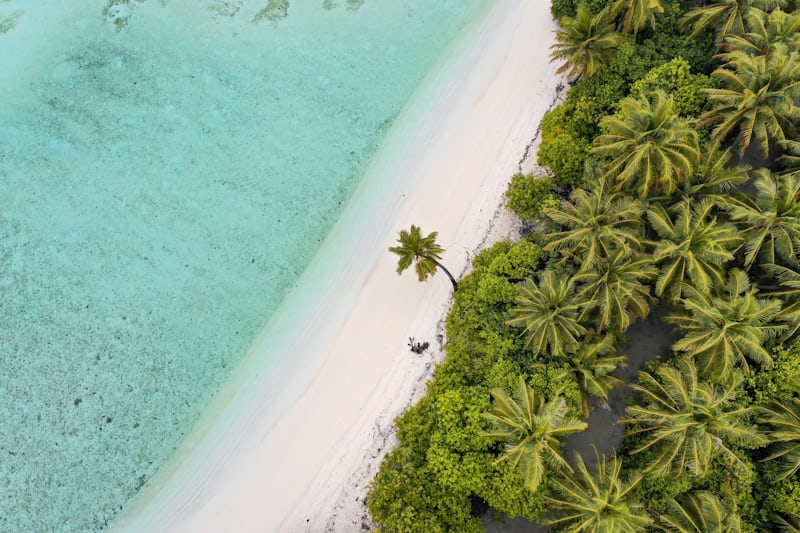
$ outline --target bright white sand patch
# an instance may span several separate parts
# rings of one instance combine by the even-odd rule
[[[442,274],[421,285],[412,273],[397,278],[394,257],[386,251],[400,229],[416,223],[426,232],[438,230],[440,243],[447,249],[443,262],[455,272],[462,272],[491,227],[508,179],[513,174],[545,111],[555,98],[559,81],[547,57],[554,27],[546,0],[506,0],[496,3],[468,40],[428,84],[391,132],[385,147],[372,166],[377,178],[364,180],[348,210],[280,313],[257,341],[210,413],[184,447],[184,451],[116,525],[120,531],[357,531],[361,527],[366,489],[385,450],[392,420],[421,392],[421,383],[440,354],[416,356],[405,346],[411,335],[438,348],[436,325],[447,308],[451,286]],[[265,365],[259,355],[274,350],[296,354],[295,360],[281,368]]]

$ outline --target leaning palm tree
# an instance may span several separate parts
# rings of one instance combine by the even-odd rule
[[[752,287],[746,274],[740,270],[731,270],[719,297],[689,285],[685,286],[678,310],[667,316],[665,320],[678,326],[683,335],[673,346],[674,350],[686,353],[697,360],[702,375],[726,380],[731,374],[734,367],[739,366],[749,371],[748,360],[767,368],[772,367],[772,358],[764,346],[766,342],[774,339],[786,329],[786,325],[778,322],[782,317],[780,300],[771,298],[757,298],[757,288]]]
[[[434,275],[438,266],[449,278],[453,286],[454,292],[458,287],[457,282],[451,273],[439,262],[444,249],[436,243],[437,232],[432,232],[427,237],[422,236],[420,227],[411,224],[410,231],[401,230],[398,239],[399,246],[392,247],[388,250],[400,256],[396,273],[400,274],[414,263],[419,281],[425,281],[430,276]]]
[[[643,246],[643,236],[644,226],[642,219],[644,208],[642,203],[622,194],[608,191],[605,183],[601,179],[588,191],[579,188],[573,191],[571,201],[562,203],[559,208],[545,208],[544,212],[552,220],[562,226],[564,230],[547,234],[545,250],[550,251],[559,250],[566,259],[574,259],[578,264],[590,266],[601,257],[608,257],[614,249],[621,249],[628,252],[641,250]]]
[[[739,51],[734,51],[727,55],[728,62],[725,66],[714,71],[711,75],[722,83],[723,87],[702,89],[707,93],[710,107],[700,118],[699,126],[716,124],[711,136],[719,144],[736,131],[738,136],[737,140],[740,156],[745,152],[755,137],[763,157],[768,157],[771,140],[780,143],[791,137],[794,132],[794,123],[800,116],[800,109],[794,101],[800,96],[800,60],[797,53],[789,53],[784,46],[776,46],[776,52],[767,56],[755,56]]]
[[[576,80],[582,78],[589,78],[602,66],[611,62],[616,54],[616,50],[623,40],[623,36],[615,31],[607,8],[594,15],[585,5],[580,4],[574,18],[564,17],[559,20],[560,29],[556,31],[555,39],[556,43],[551,46],[551,52],[550,56],[552,60],[565,60],[564,64],[557,70],[558,74],[569,71],[568,75]]]
[[[558,396],[547,401],[526,383],[523,376],[519,376],[518,386],[513,399],[502,389],[494,389],[490,392],[493,398],[492,411],[483,415],[492,423],[493,431],[484,433],[484,437],[502,440],[506,446],[505,452],[499,461],[507,461],[522,472],[526,487],[534,492],[541,483],[548,468],[558,471],[571,468],[561,454],[562,441],[567,435],[581,431],[587,427],[586,423],[568,415],[566,401]]]
[[[655,15],[658,13],[663,13],[664,9],[660,0],[616,0],[612,5],[612,16],[622,15],[620,23],[623,32],[636,34],[639,30],[643,28],[648,24],[655,29]]]
[[[777,9],[769,13],[756,9],[750,9],[745,16],[745,26],[747,31],[743,33],[731,33],[725,37],[726,49],[730,51],[738,50],[749,54],[767,56],[775,52],[777,48],[784,46],[791,53],[798,50],[800,43],[800,13],[794,12],[787,12]],[[726,54],[721,54],[722,58],[730,57]]]
[[[722,41],[728,34],[741,34],[745,32],[745,18],[750,11],[757,9],[768,11],[786,5],[786,0],[717,0],[703,2],[704,5],[689,10],[681,20],[681,28],[686,29],[691,28],[690,36],[694,37],[711,27],[716,28],[718,42]]]
[[[544,520],[547,525],[556,526],[558,531],[569,533],[634,533],[647,531],[652,522],[643,505],[635,499],[633,492],[642,478],[641,474],[635,472],[626,479],[622,474],[622,462],[616,456],[609,460],[604,456],[600,458],[595,448],[596,462],[594,472],[590,472],[580,454],[575,453],[576,473],[564,472],[563,477],[552,479],[557,495],[546,497],[554,516]]]
[[[668,508],[666,514],[660,515],[658,526],[661,531],[678,533],[740,533],[742,529],[741,518],[737,512],[728,508],[712,493],[708,491],[697,491],[683,496],[678,500],[671,498],[667,500]]]
[[[638,98],[626,97],[620,101],[620,113],[616,116],[606,116],[599,122],[603,132],[595,141],[596,145],[590,152],[610,159],[603,177],[620,189],[635,186],[640,198],[646,198],[652,193],[672,194],[693,170],[700,159],[697,133],[690,122],[673,112],[673,99],[662,90],[656,90],[651,99],[646,94]]]
[[[770,455],[765,460],[781,459],[781,469],[775,480],[785,479],[796,475],[800,469],[800,399],[792,398],[783,402],[773,400],[764,407],[759,422],[772,427],[769,433],[770,440],[773,444]]]
[[[630,386],[641,395],[641,402],[626,408],[627,417],[620,420],[628,426],[627,436],[637,436],[638,446],[631,453],[650,452],[649,464],[645,471],[663,475],[678,475],[688,472],[696,476],[705,476],[716,457],[737,466],[742,462],[730,445],[755,449],[768,441],[750,421],[757,414],[754,408],[738,406],[734,401],[739,393],[741,378],[731,379],[724,387],[700,380],[693,360],[683,356],[674,366],[662,365],[657,368],[654,375],[647,372],[639,372],[639,383]]]
[[[611,374],[615,370],[627,360],[626,356],[616,354],[617,338],[612,333],[595,337],[590,341],[582,343],[571,352],[558,358],[566,364],[565,372],[577,383],[580,393],[581,407],[586,418],[590,413],[590,396],[596,396],[607,402],[609,390],[625,385],[624,381]],[[536,363],[533,367],[549,367],[551,363]]]
[[[778,176],[765,169],[760,169],[755,172],[754,184],[757,194],[747,196],[746,201],[731,207],[730,214],[733,220],[739,222],[744,229],[745,243],[745,267],[749,267],[758,259],[763,263],[775,264],[782,261],[789,266],[800,266],[798,259],[800,252],[800,174]]]
[[[735,250],[741,245],[742,239],[734,225],[718,222],[713,215],[714,205],[705,199],[693,207],[686,203],[679,204],[674,221],[663,207],[656,206],[648,210],[648,218],[652,226],[661,238],[654,248],[653,259],[661,265],[661,274],[656,283],[655,289],[656,295],[668,294],[671,299],[678,299],[683,283],[689,280],[701,292],[710,292],[713,287],[724,285],[723,267],[725,263],[733,259]]]
[[[594,265],[575,276],[574,281],[583,285],[578,294],[588,303],[579,317],[581,323],[593,323],[595,331],[602,331],[611,327],[620,334],[637,318],[643,318],[647,316],[654,299],[650,294],[649,281],[656,278],[659,271],[649,256],[631,256],[620,249],[616,249],[607,257],[598,259]]]
[[[572,279],[562,276],[557,276],[551,269],[540,273],[538,283],[529,279],[517,285],[516,307],[511,309],[512,317],[507,324],[524,328],[523,334],[526,338],[525,347],[531,346],[534,356],[544,352],[554,356],[562,356],[576,348],[587,329],[577,320],[584,303],[575,295],[575,285]]]

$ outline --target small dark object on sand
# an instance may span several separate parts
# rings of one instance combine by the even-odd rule
[[[427,342],[420,343],[415,341],[413,337],[410,336],[408,346],[410,347],[411,351],[417,354],[421,354],[429,347],[429,343]]]

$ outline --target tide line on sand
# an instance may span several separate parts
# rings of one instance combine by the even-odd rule
[[[366,180],[284,308],[259,337],[230,381],[173,461],[112,526],[114,531],[187,532],[222,531],[251,532],[358,531],[367,520],[363,497],[383,455],[393,443],[392,420],[420,395],[435,363],[441,359],[441,321],[450,300],[450,283],[442,274],[421,285],[411,271],[400,277],[395,274],[396,258],[386,251],[400,230],[416,223],[426,232],[439,231],[438,242],[448,249],[442,261],[456,272],[464,272],[479,245],[508,235],[510,218],[497,217],[509,177],[520,169],[520,162],[545,112],[552,105],[561,83],[547,57],[555,28],[547,0],[506,0],[494,3],[457,52],[453,54],[420,100],[426,103],[394,127],[386,142],[398,148],[380,153],[370,172],[384,173],[385,180]],[[408,351],[408,337],[430,342],[432,349],[420,356]],[[297,356],[263,365],[264,353],[277,350]]]

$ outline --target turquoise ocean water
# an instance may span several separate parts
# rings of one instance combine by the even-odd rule
[[[415,90],[487,4],[487,0],[95,0],[0,0],[0,532],[87,531],[103,529],[170,457],[305,268],[349,199],[385,134]]]

